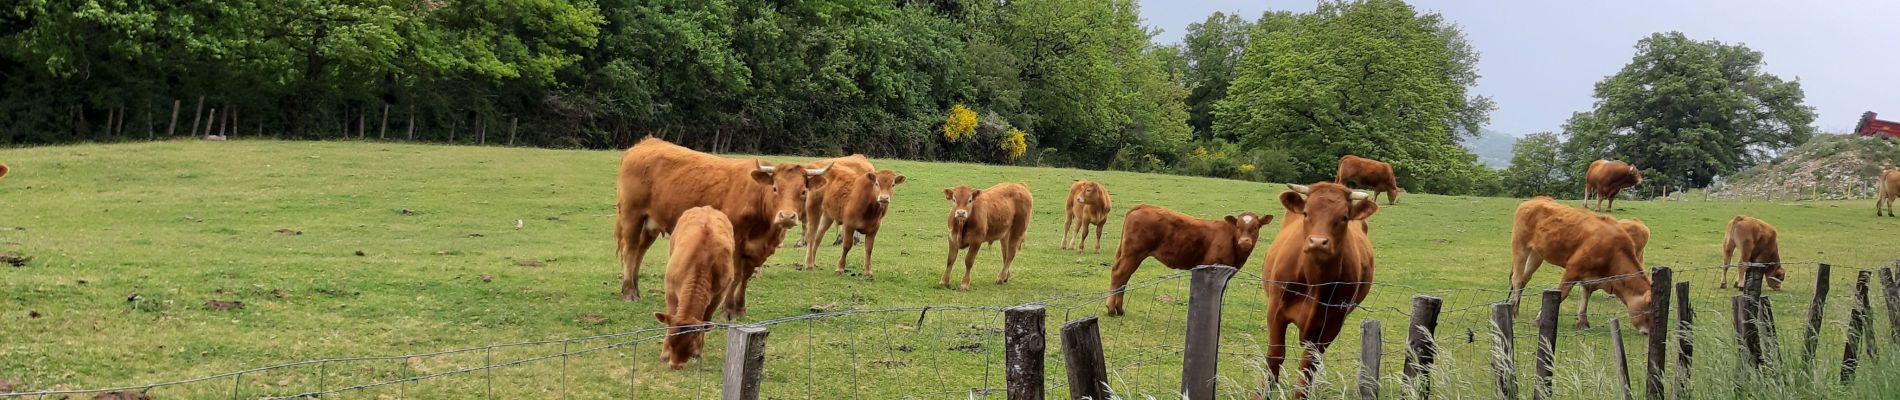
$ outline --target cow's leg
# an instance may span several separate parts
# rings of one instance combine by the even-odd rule
[[[1335,313],[1322,307],[1301,327],[1302,344],[1305,349],[1302,359],[1300,370],[1300,379],[1296,387],[1293,399],[1306,399],[1311,383],[1316,379],[1317,370],[1325,352],[1329,346],[1337,337],[1340,332],[1340,326],[1324,326],[1339,321],[1343,326],[1343,321],[1346,316],[1342,313]]]
[[[1731,260],[1734,249],[1735,249],[1734,238],[1726,236],[1722,246],[1723,258],[1721,272],[1721,280],[1718,288],[1723,289],[1727,289],[1729,282],[1729,273],[1731,265]],[[1738,283],[1737,287],[1739,290],[1740,286]]]
[[[1075,248],[1077,250],[1077,254],[1085,253],[1086,249],[1086,244],[1090,228],[1090,224],[1085,220],[1078,224],[1079,234],[1077,237],[1077,242]],[[1098,248],[1099,246],[1099,239],[1098,241]]]
[[[1269,343],[1266,360],[1268,368],[1268,379],[1261,391],[1262,394],[1270,392],[1271,388],[1278,385],[1282,365],[1285,359],[1286,350],[1286,331],[1291,321],[1281,315],[1281,307],[1270,307],[1266,328],[1269,334]],[[1276,305],[1284,300],[1284,297],[1268,296],[1273,298]],[[1267,290],[1272,291],[1273,287]]]
[[[1072,224],[1076,219],[1072,210],[1067,212],[1065,212],[1064,235],[1060,248],[1065,250],[1069,248],[1071,235],[1074,230]]]
[[[868,279],[874,279],[874,274],[872,266],[872,256],[874,248],[875,238],[878,232],[874,230],[869,232],[864,233],[864,243],[865,253],[863,261],[864,266],[863,271],[864,276]],[[844,258],[841,257],[841,264]]]
[[[1123,288],[1140,265],[1140,261],[1146,258],[1145,254],[1137,254],[1133,252],[1120,251],[1111,271],[1109,290],[1111,293],[1107,300],[1106,306],[1108,315],[1113,316],[1118,316],[1126,314],[1123,307],[1124,297]]]
[[[856,242],[855,237],[853,234],[853,229],[846,225],[844,228],[840,230],[840,235],[843,239],[840,256],[835,271],[836,274],[841,275],[845,273],[845,264],[849,253]]]
[[[1512,288],[1511,293],[1511,302],[1513,306],[1513,318],[1521,308],[1521,297],[1523,291],[1534,272],[1540,267],[1543,261],[1540,256],[1527,249],[1514,249],[1515,253],[1511,279]]]
[[[964,258],[965,270],[961,283],[960,290],[965,291],[970,290],[970,278],[976,258],[978,252],[983,243],[980,242],[970,245]]]
[[[1590,325],[1587,318],[1590,299],[1597,289],[1585,284],[1582,290],[1582,296],[1576,326],[1577,329],[1589,329]]]
[[[1605,212],[1614,212],[1614,202],[1620,194],[1621,189],[1612,190],[1608,198],[1608,208],[1604,209]]]
[[[1101,244],[1103,232],[1105,229],[1105,220],[1104,222],[1096,224],[1096,233],[1095,254],[1101,254]]]
[[[813,239],[806,242],[806,255],[804,264],[797,269],[804,270],[815,269],[815,260],[818,249],[818,243],[822,237],[830,228],[830,221],[822,216],[813,217],[816,221],[807,230],[807,236]]]
[[[735,277],[731,287],[726,294],[725,319],[730,321],[743,318],[746,312],[745,298],[749,281],[756,271],[756,267],[739,266],[739,276]]]
[[[1003,265],[998,275],[997,284],[1002,284],[1007,283],[1011,273],[1011,268],[1013,261],[1020,249],[1023,241],[1022,236],[1012,236],[1010,237],[1005,237],[1000,246],[1003,260]]]
[[[621,219],[616,228],[620,237],[620,260],[623,270],[623,280],[621,288],[621,299],[629,301],[638,301],[641,295],[638,284],[639,272],[644,254],[652,244],[657,235],[646,226],[650,219],[640,216],[628,219]]]
[[[940,286],[946,287],[950,287],[950,279],[953,266],[955,263],[960,249],[954,239],[949,241],[948,256],[943,274],[940,280]]]

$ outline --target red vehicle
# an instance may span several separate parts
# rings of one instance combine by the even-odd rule
[[[1871,136],[1878,135],[1893,139],[1900,139],[1900,122],[1896,122],[1876,119],[1876,113],[1869,111],[1863,114],[1854,131],[1856,135],[1863,136]]]

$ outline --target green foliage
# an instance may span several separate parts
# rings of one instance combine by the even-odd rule
[[[1644,179],[1658,183],[1704,187],[1715,178],[1768,159],[1775,151],[1802,143],[1813,135],[1814,110],[1803,103],[1804,94],[1798,81],[1787,81],[1762,71],[1762,54],[1739,44],[1692,40],[1680,32],[1656,33],[1637,42],[1635,56],[1622,70],[1598,83],[1595,88],[1596,108],[1575,114],[1565,128],[1570,139],[1565,148],[1578,164],[1601,158],[1621,159],[1650,172]]]
[[[1353,154],[1390,162],[1410,190],[1462,194],[1477,187],[1479,171],[1474,157],[1457,145],[1458,138],[1474,134],[1492,109],[1489,99],[1468,93],[1475,84],[1477,55],[1457,28],[1436,13],[1421,13],[1399,0],[1323,2],[1313,14],[1295,16],[1284,22],[1268,18],[1267,28],[1253,30],[1228,96],[1216,105],[1214,131],[1234,133],[1248,147],[1281,146],[1299,155],[1299,181],[1331,179],[1339,155]]]
[[[1574,166],[1563,151],[1562,142],[1556,133],[1540,132],[1520,138],[1513,146],[1513,156],[1510,167],[1501,172],[1504,192],[1513,197],[1526,197],[1540,195],[1549,195],[1555,197],[1581,193],[1581,174],[1583,170]]]
[[[1214,12],[1205,21],[1188,25],[1181,47],[1181,62],[1184,66],[1183,77],[1190,92],[1186,102],[1190,112],[1189,125],[1193,128],[1196,139],[1213,138],[1213,107],[1216,101],[1226,97],[1229,85],[1235,74],[1253,24],[1236,14]],[[1234,140],[1230,136],[1221,139]]]

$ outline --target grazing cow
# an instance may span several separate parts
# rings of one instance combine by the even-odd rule
[[[1651,299],[1649,278],[1645,273],[1641,244],[1646,244],[1649,230],[1638,221],[1619,221],[1581,209],[1564,206],[1545,196],[1539,196],[1521,204],[1516,211],[1511,246],[1513,252],[1511,275],[1513,306],[1519,305],[1523,290],[1536,270],[1546,261],[1564,269],[1559,288],[1566,299],[1574,285],[1584,285],[1585,294],[1579,310],[1577,326],[1586,329],[1589,295],[1599,289],[1619,298],[1627,307],[1632,325],[1644,334],[1648,334],[1648,309]]]
[[[1271,214],[1263,217],[1250,212],[1227,216],[1222,219],[1201,220],[1160,207],[1143,204],[1135,207],[1125,214],[1122,239],[1117,252],[1109,286],[1110,291],[1122,289],[1141,263],[1151,256],[1170,268],[1185,270],[1198,266],[1215,264],[1242,267],[1253,251],[1262,226],[1272,220]],[[1108,315],[1123,315],[1123,293],[1116,291],[1107,300]]]
[[[732,223],[724,214],[708,206],[691,208],[681,215],[671,235],[670,252],[665,272],[665,311],[653,314],[657,320],[668,327],[668,334],[662,341],[661,358],[669,363],[673,370],[679,370],[691,359],[699,358],[705,335],[705,323],[711,320],[737,274],[734,256],[736,252]]]
[[[894,186],[905,183],[905,177],[889,170],[856,174],[841,174],[835,170],[831,174],[834,178],[818,198],[808,199],[809,202],[822,202],[822,210],[808,209],[808,213],[817,214],[817,221],[810,222],[812,229],[806,230],[815,241],[808,244],[804,268],[809,269],[814,267],[818,246],[815,240],[822,238],[833,225],[843,226],[840,236],[843,248],[835,272],[839,274],[844,274],[846,258],[855,242],[854,233],[861,233],[864,239],[865,251],[863,275],[868,278],[874,277],[872,266],[872,254],[881,222],[888,212]]]
[[[1071,187],[1066,203],[1064,239],[1061,248],[1069,249],[1071,233],[1079,232],[1076,248],[1078,254],[1083,252],[1090,225],[1094,225],[1097,239],[1095,251],[1100,255],[1100,241],[1111,205],[1109,194],[1103,185],[1089,180],[1078,180]]]
[[[942,286],[949,286],[951,268],[956,261],[959,250],[967,249],[964,274],[960,290],[969,290],[970,275],[978,251],[983,244],[1001,240],[1003,264],[997,278],[997,284],[1007,283],[1010,267],[1023,242],[1032,211],[1032,198],[1028,188],[1021,183],[1000,183],[980,191],[963,185],[944,190],[946,198],[952,202],[953,208],[947,220],[949,253],[944,273],[939,281]]]
[[[1396,204],[1396,194],[1405,191],[1397,183],[1393,168],[1388,163],[1352,155],[1346,155],[1340,158],[1335,183],[1343,185],[1356,185],[1373,189],[1372,198],[1376,198],[1381,191],[1387,194],[1388,204]]]
[[[8,173],[9,169],[4,163],[0,163],[0,178],[4,178]]]
[[[1585,206],[1589,206],[1590,196],[1595,194],[1597,202],[1594,209],[1607,212],[1613,211],[1614,201],[1621,190],[1635,186],[1641,183],[1641,173],[1636,167],[1621,161],[1604,160],[1600,159],[1590,163],[1586,171]],[[1603,202],[1607,197],[1609,208],[1604,208]]]
[[[1894,217],[1893,204],[1897,198],[1900,198],[1900,170],[1885,170],[1876,183],[1876,216],[1882,216],[1882,205],[1885,204],[1885,216]],[[0,165],[0,176],[4,176],[4,165]]]
[[[726,214],[732,224],[735,243],[735,262],[739,273],[726,297],[725,316],[729,319],[743,316],[747,281],[774,251],[788,229],[799,222],[807,188],[823,187],[829,168],[807,168],[798,164],[768,165],[760,161],[729,159],[695,151],[655,138],[649,137],[628,149],[620,163],[616,236],[620,261],[623,269],[622,298],[630,301],[639,299],[638,272],[644,253],[660,235],[671,232],[680,215],[691,207],[710,206]]]
[[[803,247],[820,239],[815,232],[820,228],[819,224],[820,218],[824,216],[825,200],[832,198],[828,193],[841,187],[835,184],[810,189],[807,197],[801,236],[792,247]],[[829,165],[831,169],[830,177],[849,177],[858,176],[877,171],[863,154],[854,155],[814,161],[813,165]],[[834,240],[832,245],[842,244],[842,237]]]
[[[1740,263],[1759,263],[1768,265],[1765,284],[1775,290],[1780,290],[1787,273],[1780,262],[1776,230],[1770,225],[1760,219],[1738,215],[1728,225],[1722,244],[1723,262],[1722,281],[1718,288],[1728,288],[1731,256],[1740,249]],[[1741,288],[1742,284],[1738,278],[1736,288]]]
[[[1318,360],[1339,334],[1347,316],[1368,295],[1374,276],[1374,252],[1363,224],[1380,208],[1368,193],[1350,191],[1346,186],[1320,181],[1310,186],[1288,185],[1290,191],[1282,193],[1279,199],[1286,211],[1281,227],[1264,256],[1265,292],[1268,299],[1267,322],[1270,343],[1267,360],[1270,380],[1277,382],[1288,347],[1286,332],[1289,324],[1297,326],[1300,337],[1297,343],[1308,346],[1300,364],[1300,375],[1293,399],[1304,399]]]

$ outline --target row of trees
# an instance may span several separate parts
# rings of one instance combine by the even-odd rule
[[[1181,44],[1155,45],[1134,0],[911,0],[898,2],[850,0],[262,0],[197,1],[29,1],[0,8],[0,144],[30,144],[210,133],[300,138],[379,137],[434,141],[520,143],[537,146],[615,148],[651,134],[707,150],[824,155],[858,152],[884,157],[1027,163],[1302,182],[1329,179],[1339,155],[1358,154],[1394,163],[1409,190],[1444,193],[1507,192],[1504,176],[1526,178],[1525,169],[1501,174],[1483,167],[1457,143],[1473,137],[1495,107],[1475,93],[1477,52],[1454,23],[1396,0],[1326,0],[1312,13],[1269,12],[1254,20],[1220,12],[1189,28]],[[1562,164],[1615,155],[1698,185],[1805,137],[1812,114],[1801,105],[1800,86],[1759,72],[1760,54],[1739,46],[1690,41],[1675,34],[1645,40],[1630,68],[1598,86],[1598,109],[1573,117],[1564,134]]]

